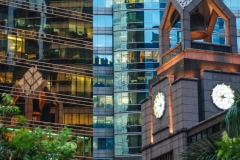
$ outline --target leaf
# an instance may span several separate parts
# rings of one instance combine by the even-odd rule
[[[217,134],[212,135],[194,143],[190,145],[181,153],[180,152],[180,157],[184,160],[217,160],[217,154],[216,152],[217,146],[214,142],[221,139],[221,137],[219,133],[215,133]]]

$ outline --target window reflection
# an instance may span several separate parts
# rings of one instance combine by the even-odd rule
[[[108,15],[94,15],[93,18],[93,27],[112,27],[112,16]]]
[[[39,45],[38,40],[26,39],[21,38],[19,37],[8,35],[9,36],[0,35],[0,55],[6,55],[6,48],[8,51],[8,55],[14,57],[18,58],[31,59],[39,59],[40,54],[39,50],[43,50],[43,59],[54,59],[56,60],[51,62],[54,63],[83,63],[92,64],[93,62],[92,52],[90,49],[78,48],[66,48],[66,46],[47,42],[42,42],[42,45]],[[74,59],[74,61],[70,62],[69,59]],[[68,59],[67,61],[61,60],[63,59]],[[110,60],[110,57],[107,58]]]
[[[13,79],[13,73],[11,72],[0,72],[0,83],[11,83]]]
[[[93,7],[106,8],[111,8],[112,6],[113,0],[93,0]]]
[[[137,132],[141,132],[141,115],[140,113],[136,113],[132,114],[125,113],[123,114],[115,114],[114,119],[115,123],[114,130],[115,133],[120,133]]]
[[[21,55],[24,51],[25,53],[25,39],[19,37],[8,35],[8,50],[13,52],[13,56],[20,57],[21,57]]]
[[[130,93],[124,92],[122,93],[115,93],[114,96],[114,107],[115,105],[117,110],[118,107],[122,108],[120,107],[126,106],[126,108],[128,108],[127,105],[132,104],[139,104],[140,100],[141,101],[148,96],[148,92],[142,92],[136,93],[132,92]]]
[[[94,108],[112,108],[113,106],[113,97],[111,96],[107,96],[103,95],[105,96],[93,96]]]
[[[90,22],[83,21],[72,19],[71,18],[71,17],[66,18],[60,17],[56,17],[49,15],[45,15],[44,13],[44,17],[40,17],[39,13],[34,13],[31,11],[20,9],[15,9],[14,11],[14,15],[9,14],[11,18],[8,19],[9,22],[12,18],[16,21],[14,23],[12,22],[8,24],[15,24],[11,27],[13,27],[30,31],[61,36],[65,36],[71,38],[77,38],[91,41],[92,37],[92,23]],[[88,12],[92,15],[92,6],[83,6],[88,3],[86,2],[82,3],[84,2],[77,3],[77,2],[74,4],[70,2],[66,2],[69,4],[65,7],[69,7],[66,9],[74,10],[78,10],[82,12]],[[59,2],[58,0],[58,3],[53,3],[50,5],[58,7],[58,5],[62,3],[67,3],[65,2]],[[72,8],[69,6],[68,5],[72,5]],[[43,8],[46,7],[43,4]],[[64,8],[62,5],[61,8]],[[1,20],[0,18],[0,22],[1,24]]]
[[[96,128],[113,128],[113,117],[109,116],[93,116],[93,127]]]
[[[116,91],[123,90],[135,90],[148,89],[148,81],[154,77],[156,73],[154,71],[150,72],[126,72],[122,71],[124,72],[115,72],[114,81],[114,88]],[[145,64],[145,68],[147,68],[146,66]]]
[[[72,95],[76,96],[89,97],[89,99],[92,95],[92,78],[88,77],[79,76],[67,74],[59,73],[53,73],[43,72],[43,74],[46,80],[48,80],[49,84],[48,84],[50,89],[51,88],[54,92],[62,94]]]
[[[113,64],[112,55],[94,55],[93,62],[94,66],[113,66]]]
[[[223,0],[223,1],[229,9],[234,10],[239,10],[240,6],[240,1],[232,0]]]
[[[86,114],[78,113],[76,114],[63,114],[63,123],[65,124],[80,125],[84,125],[89,126],[93,124],[92,115],[93,114]]]
[[[182,39],[181,38],[181,31],[173,30],[171,30],[169,34],[170,46],[170,48],[176,46],[176,44],[180,43]]]
[[[119,49],[123,49],[140,48],[158,48],[159,44],[158,45],[159,38],[159,34],[157,29],[151,29],[153,30],[137,31],[122,31],[114,32],[114,40],[115,44],[114,48],[115,50]]]
[[[86,157],[92,156],[92,144],[93,142],[91,137],[88,137],[84,136],[86,137],[81,136],[77,136],[76,139],[77,146],[76,153],[80,156],[88,156]]]
[[[113,85],[113,76],[94,76],[93,81],[93,86],[96,87],[112,87]]]
[[[112,35],[94,35],[93,38],[93,45],[96,47],[112,47]]]
[[[115,135],[115,154],[117,155],[130,154],[134,154],[141,153],[141,146],[142,144],[141,135]]]
[[[116,64],[121,63],[125,63],[142,62],[159,62],[159,55],[158,51],[130,51],[128,52],[115,52],[114,59],[114,63]]]
[[[93,138],[93,149],[102,150],[113,150],[114,147],[113,144],[114,146],[114,142],[113,138]]]

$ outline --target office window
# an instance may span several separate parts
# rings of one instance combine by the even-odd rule
[[[94,15],[93,18],[93,27],[112,27],[113,23],[112,25],[112,16],[110,15]]]
[[[93,127],[96,128],[113,128],[113,117],[111,116],[93,116]]]
[[[96,54],[98,55],[94,55],[93,61],[93,65],[96,66],[113,66],[113,60],[112,55],[100,55]]]
[[[94,35],[93,38],[93,45],[96,47],[112,47],[112,35]]]
[[[97,95],[99,96],[93,96],[94,108],[112,108],[113,106],[113,97],[111,96],[101,95]]]
[[[93,7],[106,8],[111,8],[112,6],[113,1],[112,3],[112,1],[114,0],[93,0]]]
[[[93,148],[99,150],[113,150],[113,146],[114,142],[113,138],[93,138]]]

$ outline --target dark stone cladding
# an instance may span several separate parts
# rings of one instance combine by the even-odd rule
[[[222,111],[224,112],[221,112],[212,117],[201,122],[191,128],[188,129],[184,128],[180,130],[179,130],[172,134],[168,136],[163,138],[156,142],[152,144],[146,145],[148,146],[143,146],[141,150],[142,151],[146,150],[153,147],[154,146],[166,140],[185,132],[185,134],[186,132],[188,137],[197,133],[201,132],[201,131],[206,129],[218,123],[223,121],[224,118],[227,111]],[[163,130],[167,128],[163,128],[156,132],[160,132],[158,131]],[[153,134],[155,134],[154,132]]]

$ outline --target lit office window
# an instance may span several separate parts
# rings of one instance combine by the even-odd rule
[[[80,114],[64,114],[63,116],[63,120],[64,124],[80,125],[92,125],[93,121],[92,118],[92,114],[84,114],[78,113]]]
[[[93,116],[93,127],[96,128],[113,128],[113,117],[111,116]]]
[[[9,35],[8,38],[8,50],[23,53],[21,52],[25,52],[25,39],[14,36]]]
[[[111,96],[102,95],[102,96],[100,95],[98,96],[93,96],[94,108],[112,108],[113,106],[113,97]]]
[[[113,87],[113,76],[94,76],[93,81],[93,86],[96,87]]]

